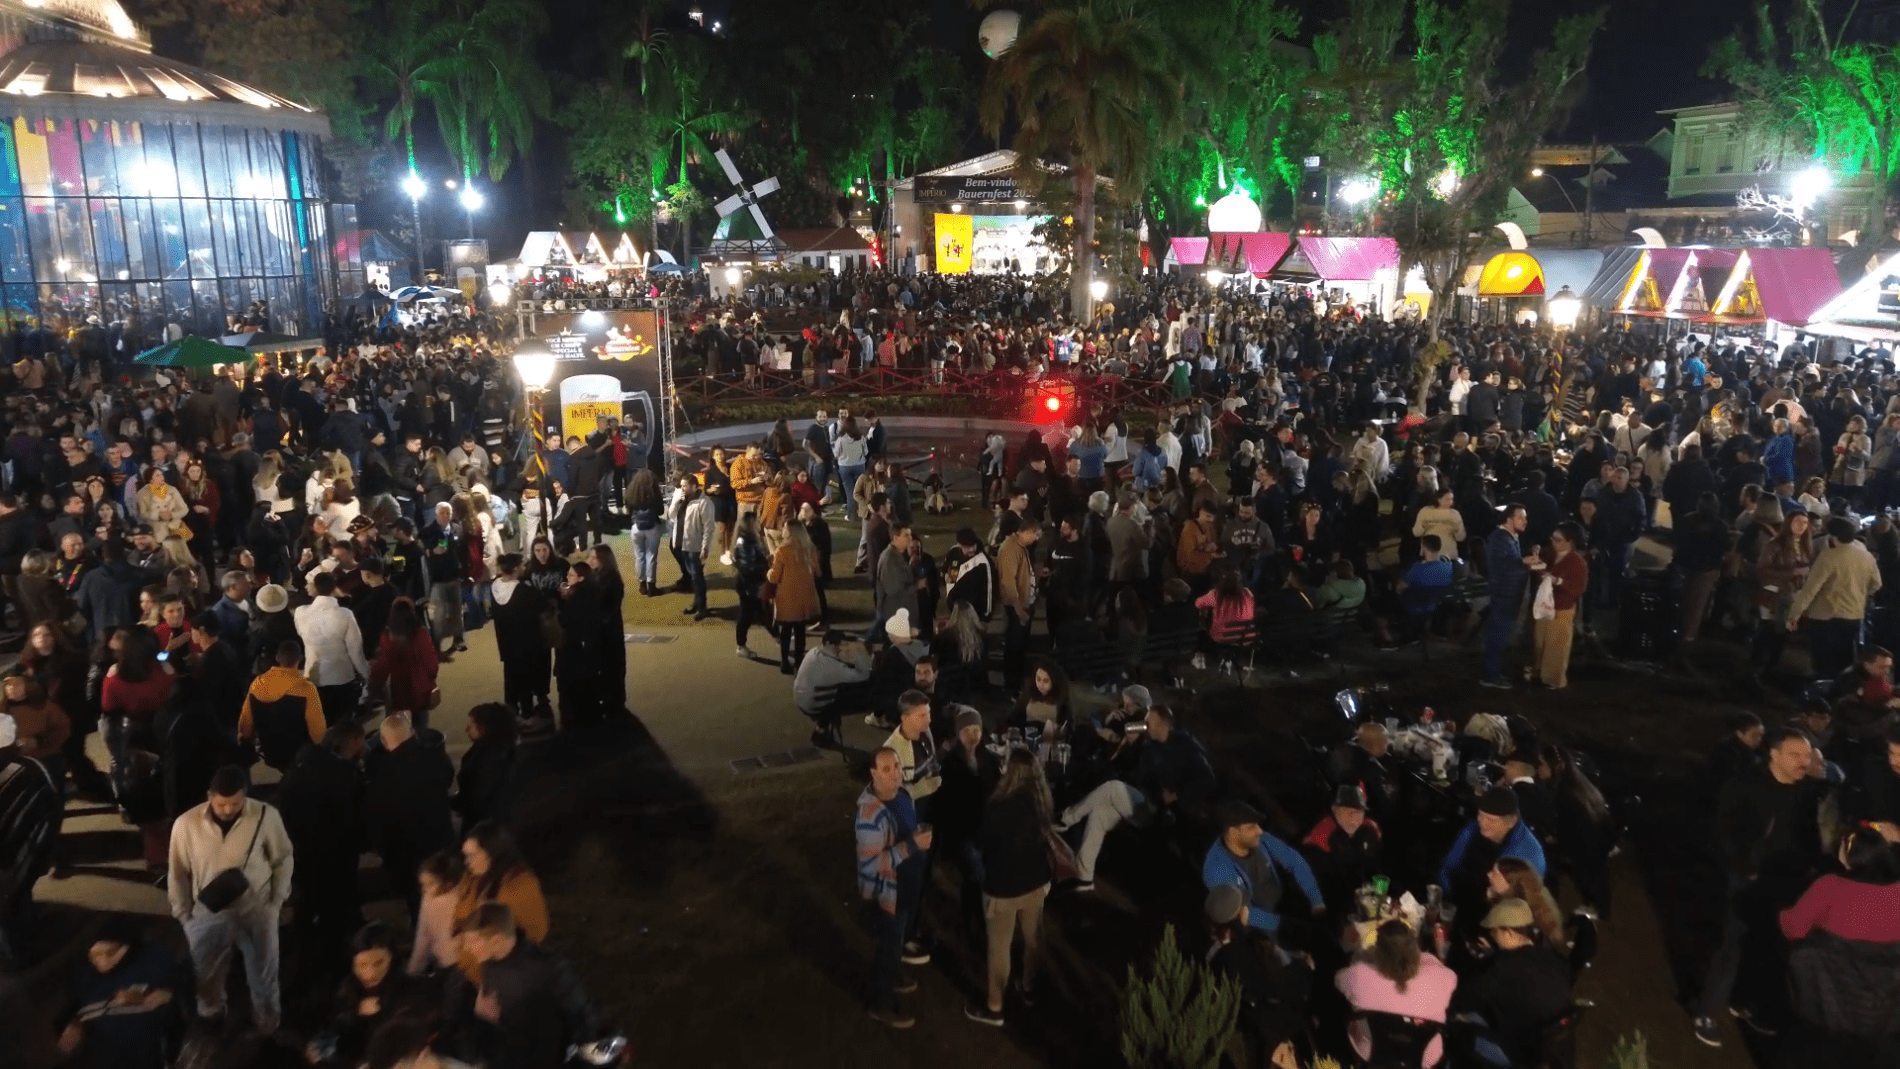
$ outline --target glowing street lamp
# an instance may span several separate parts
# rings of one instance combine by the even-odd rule
[[[524,388],[531,392],[537,392],[544,389],[554,369],[555,359],[551,352],[544,349],[523,349],[516,352],[513,357],[513,361]]]
[[[464,209],[468,224],[468,235],[470,239],[474,239],[473,215],[482,208],[485,202],[484,196],[471,183],[462,189],[459,198],[461,205]]]
[[[740,268],[734,266],[726,268],[725,277],[727,283],[731,286],[736,287],[741,284],[743,277],[743,273]]]
[[[1089,287],[1093,302],[1102,302],[1106,298],[1108,290],[1108,283],[1102,279],[1095,279],[1090,282]]]
[[[507,305],[513,288],[504,282],[495,282],[488,287],[488,291],[491,307],[498,309],[503,308]]]
[[[1459,176],[1455,168],[1449,166],[1433,180],[1433,190],[1442,198],[1449,198],[1457,189],[1460,181]]]
[[[1816,165],[1797,173],[1790,182],[1790,198],[1795,207],[1804,210],[1826,192],[1832,185],[1832,177],[1823,167]]]
[[[1547,300],[1546,307],[1550,322],[1557,330],[1568,330],[1575,326],[1583,303],[1566,284],[1554,295]]]
[[[1379,190],[1379,182],[1370,178],[1356,178],[1348,180],[1341,185],[1338,196],[1342,202],[1350,206],[1356,206],[1364,203],[1376,196]]]

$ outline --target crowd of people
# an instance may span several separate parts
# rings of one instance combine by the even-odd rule
[[[719,376],[944,368],[1152,383],[1165,405],[1078,412],[1019,438],[990,433],[976,450],[977,501],[908,470],[871,398],[778,423],[762,441],[653,470],[647,430],[615,421],[536,450],[509,419],[521,396],[487,322],[376,329],[298,367],[128,381],[57,347],[0,370],[6,431],[0,579],[25,646],[4,687],[0,780],[15,858],[3,901],[9,953],[24,955],[34,880],[69,868],[56,831],[66,792],[112,802],[135,827],[189,942],[196,990],[151,934],[109,928],[76,976],[67,1046],[96,1065],[155,1064],[183,1016],[218,1022],[231,950],[245,958],[253,1029],[279,1036],[278,915],[343,978],[336,1026],[299,1037],[311,1059],[352,1066],[439,1029],[439,1050],[532,1067],[598,1027],[570,973],[544,950],[546,903],[510,835],[519,740],[627,717],[623,599],[672,595],[694,621],[731,601],[736,654],[777,664],[821,746],[847,750],[844,724],[858,715],[889,736],[857,756],[869,781],[855,807],[857,880],[876,940],[866,1002],[884,1024],[914,1025],[901,1000],[937,941],[970,938],[988,964],[968,1019],[992,1026],[1037,1004],[1042,919],[1054,888],[1095,894],[1103,856],[1149,850],[1205,884],[1206,959],[1242,986],[1241,1032],[1255,1065],[1309,1051],[1415,1051],[1419,1064],[1532,1065],[1572,1015],[1571,987],[1610,904],[1606,868],[1622,814],[1594,761],[1523,719],[1360,708],[1297,799],[1246,798],[1182,717],[1211,671],[1244,681],[1257,661],[1324,656],[1342,640],[1395,648],[1474,637],[1484,687],[1567,689],[1573,650],[1609,643],[1741,644],[1756,687],[1803,703],[1789,726],[1738,721],[1711,763],[1713,844],[1728,872],[1721,943],[1690,1014],[1697,1038],[1717,1045],[1725,1011],[1763,1035],[1801,1026],[1843,1044],[1892,1034],[1884,1000],[1830,981],[1849,968],[1893,986],[1891,914],[1900,765],[1891,679],[1900,561],[1900,386],[1887,363],[1796,344],[1444,323],[1452,358],[1428,364],[1427,330],[1289,289],[1249,294],[1163,278],[1076,324],[1023,281],[856,274],[721,302],[674,281],[678,348]],[[457,770],[429,719],[468,629],[493,624],[504,694],[469,713],[470,747]],[[356,867],[369,851],[406,905],[413,935],[361,923]],[[870,587],[871,618],[846,619],[829,597],[843,581]],[[954,543],[933,556],[914,524],[949,513]],[[625,530],[636,567],[630,590],[605,539]],[[87,1016],[140,984],[146,1012]],[[1564,883],[1593,911],[1566,918],[1554,903]],[[112,757],[102,770],[86,756],[95,731]],[[663,543],[678,579],[661,587]]]
[[[1140,676],[1182,685],[1188,662],[1237,675],[1256,659],[1310,655],[1346,636],[1388,649],[1473,634],[1484,687],[1567,689],[1573,651],[1741,645],[1758,698],[1782,692],[1806,705],[1777,744],[1816,754],[1793,783],[1775,779],[1773,760],[1731,760],[1738,783],[1710,793],[1722,860],[1752,874],[1731,888],[1728,925],[1691,1016],[1696,1038],[1719,1046],[1721,1012],[1768,1036],[1798,1019],[1787,999],[1730,997],[1736,970],[1781,987],[1789,961],[1756,910],[1792,907],[1816,875],[1841,870],[1839,817],[1867,826],[1859,844],[1873,856],[1896,834],[1891,802],[1899,761],[1887,650],[1900,538],[1884,509],[1900,490],[1900,382],[1879,352],[1839,353],[1810,337],[1776,347],[1748,337],[1651,337],[1614,329],[1553,334],[1525,326],[1444,324],[1452,356],[1421,373],[1427,330],[1286,292],[1243,295],[1161,284],[1082,326],[971,300],[986,283],[876,276],[846,282],[809,327],[767,332],[764,317],[707,315],[694,334],[713,374],[743,376],[777,346],[808,378],[866,367],[965,367],[1083,378],[1113,374],[1167,384],[1174,403],[1159,411],[1078,411],[1017,441],[992,433],[979,460],[989,523],[965,525],[936,557],[911,527],[918,505],[943,499],[937,475],[916,489],[872,413],[816,410],[812,421],[784,421],[740,458],[715,457],[698,479],[737,522],[732,545],[762,542],[773,568],[738,566],[741,621],[757,621],[796,571],[795,622],[825,635],[811,651],[780,650],[816,745],[843,746],[842,723],[859,713],[892,736],[873,756],[857,819],[860,888],[878,916],[871,1005],[876,1017],[903,1027],[901,962],[926,959],[919,921],[934,857],[955,867],[988,923],[992,994],[969,1017],[1000,1022],[1012,930],[1030,947],[1054,872],[1030,845],[1066,833],[1076,890],[1089,891],[1107,832],[1129,825],[1232,835],[1208,756],[1162,702],[1146,715],[1083,716],[1068,695],[1087,684],[1113,702]],[[1618,824],[1585,756],[1517,729],[1486,754],[1491,781],[1549,795],[1521,812],[1494,792],[1466,792],[1473,833],[1444,846],[1454,861],[1414,874],[1462,905],[1448,960],[1459,961],[1491,911],[1475,891],[1500,857],[1564,873],[1590,907],[1608,908],[1605,864]],[[1569,984],[1544,957],[1502,954],[1496,989],[1540,993],[1536,1004],[1464,1012],[1489,1030],[1459,1038],[1463,1056],[1511,1065],[1568,1007]],[[822,610],[829,546],[827,505],[861,519],[858,565],[873,589],[873,615],[860,637],[845,633]],[[1501,909],[1497,950],[1531,949],[1557,960],[1570,941],[1538,890]],[[1262,850],[1274,890],[1338,919],[1344,912],[1290,863],[1323,855],[1333,832]],[[1767,892],[1749,859],[1795,845],[1789,882]],[[1003,773],[1022,745],[1038,754],[1049,784]],[[1296,924],[1280,960],[1335,943],[1335,922],[1315,941]],[[1799,1020],[1844,1035],[1882,1034],[1878,1024],[1821,1020],[1804,1005]],[[1879,861],[1843,878],[1876,899],[1889,883]],[[1810,804],[1760,820],[1762,809],[1793,804],[1774,785],[1793,786]],[[1011,831],[984,830],[992,810],[1009,803]],[[1455,879],[1465,848],[1486,843],[1474,868]],[[1369,732],[1351,745],[1387,760]],[[1789,635],[1805,639],[1806,659],[1788,657]],[[1377,793],[1343,773],[1334,784]],[[1040,812],[1041,832],[1014,826]]]
[[[596,1041],[601,1030],[571,970],[542,946],[550,927],[546,901],[513,836],[520,740],[556,731],[583,735],[628,714],[620,579],[601,496],[627,481],[626,443],[617,422],[563,449],[536,452],[515,416],[522,394],[491,319],[461,316],[409,326],[354,324],[347,342],[313,359],[230,366],[208,376],[123,368],[59,345],[0,369],[5,485],[0,495],[0,581],[19,659],[5,674],[0,733],[0,836],[6,847],[0,935],[7,969],[25,968],[47,951],[32,903],[35,881],[75,869],[59,829],[69,795],[111,805],[138,831],[148,878],[163,889],[190,956],[180,960],[163,933],[116,921],[99,931],[73,975],[58,1025],[59,1051],[84,1066],[168,1067],[185,1039],[215,1045],[245,1036],[294,1045],[311,1065],[424,1066],[422,1047],[487,1065],[537,1069],[566,1063],[571,1045]],[[467,650],[467,631],[493,625],[504,692],[469,711],[459,765],[430,721],[442,702],[439,671]],[[302,986],[338,983],[333,1021],[284,1022],[281,929],[287,916]],[[402,900],[409,924],[364,923],[365,895]],[[224,988],[234,952],[243,959],[249,1012],[229,1012]],[[381,877],[362,880],[363,855],[376,856]],[[98,733],[109,760],[95,763],[87,739]]]

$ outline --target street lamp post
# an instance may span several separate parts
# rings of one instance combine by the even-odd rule
[[[427,186],[412,168],[403,182],[402,187],[412,201],[412,218],[416,234],[416,248],[415,279],[419,284],[423,275],[423,249],[424,245],[419,204],[420,200],[426,192]]]
[[[472,240],[475,236],[473,224],[473,215],[482,208],[485,202],[485,198],[471,183],[463,188],[460,195],[460,202],[465,210],[468,226],[468,237]]]
[[[524,348],[517,351],[513,356],[513,362],[524,389],[524,401],[527,406],[531,432],[539,450],[544,430],[540,396],[553,372],[555,361],[553,354],[546,349]]]
[[[1557,176],[1548,174],[1542,167],[1536,167],[1530,172],[1533,178],[1548,177],[1564,197],[1573,214],[1581,217],[1582,233],[1582,245],[1589,246],[1592,241],[1592,222],[1589,210],[1580,211],[1564,184]]]

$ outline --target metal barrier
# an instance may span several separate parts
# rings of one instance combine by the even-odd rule
[[[875,367],[840,373],[791,372],[760,368],[750,380],[707,376],[695,377],[685,388],[709,403],[812,397],[869,398],[914,395],[955,396],[991,402],[1004,407],[1024,405],[1039,397],[1054,398],[1059,408],[1079,404],[1092,408],[1160,407],[1172,398],[1167,383],[1156,380],[1137,380],[1115,375],[1080,376],[1054,375],[1034,380],[1006,372],[969,373],[950,369],[899,369]]]

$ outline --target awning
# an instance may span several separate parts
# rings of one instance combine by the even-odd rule
[[[228,346],[236,346],[253,355],[300,351],[319,348],[327,344],[323,337],[297,337],[260,331],[244,333],[224,336],[223,343]]]
[[[1716,305],[1721,293],[1740,258],[1741,249],[1692,248],[1688,250],[1690,257],[1675,283],[1666,308],[1668,315],[1693,318],[1699,321],[1712,321],[1712,310]]]
[[[1840,293],[1842,288],[1830,251],[1823,247],[1749,249],[1745,253],[1760,297],[1762,310],[1766,319],[1794,326],[1806,325],[1812,315]]]
[[[1507,297],[1541,295],[1546,292],[1542,268],[1537,258],[1526,252],[1511,251],[1496,254],[1482,267],[1477,293],[1481,297]]]
[[[1690,260],[1691,250],[1679,248],[1644,249],[1644,257],[1615,311],[1622,313],[1665,313],[1677,282]]]
[[[1612,248],[1605,251],[1601,265],[1582,291],[1583,302],[1594,307],[1612,309],[1620,302],[1632,275],[1647,250],[1642,246]]]
[[[1849,338],[1860,341],[1889,341],[1900,337],[1900,253],[1894,253],[1885,258],[1864,275],[1815,312],[1807,326],[1816,333]]]
[[[1258,278],[1267,277],[1286,255],[1292,244],[1292,237],[1286,233],[1264,232],[1216,233],[1209,236],[1205,263],[1211,267],[1238,269],[1243,260],[1248,271]]]
[[[1178,263],[1185,267],[1202,265],[1206,262],[1210,240],[1205,237],[1175,237],[1170,239],[1171,248]]]
[[[1316,277],[1332,282],[1373,280],[1383,271],[1396,272],[1399,262],[1399,252],[1395,239],[1380,237],[1340,238],[1300,237],[1297,254],[1303,257]]]

